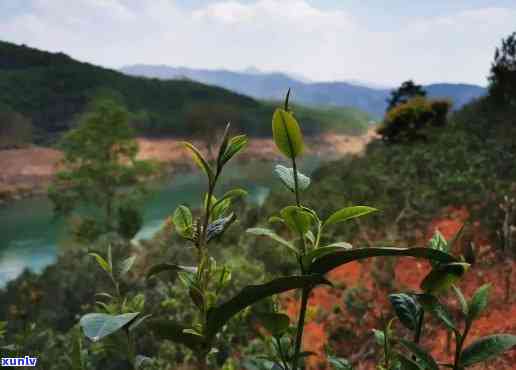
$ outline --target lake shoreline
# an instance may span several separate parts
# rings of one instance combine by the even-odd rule
[[[0,150],[0,167],[3,171],[0,175],[0,206],[7,203],[29,197],[46,195],[48,187],[55,173],[59,170],[62,153],[55,149],[35,146],[21,149]],[[184,139],[174,138],[141,138],[137,139],[140,149],[138,159],[156,160],[162,167],[162,176],[171,176],[192,171],[194,167],[189,154],[183,147],[181,143]],[[352,136],[327,133],[307,139],[308,153],[323,156],[329,159],[341,157],[345,155],[362,153],[367,143],[377,137],[372,127],[366,134],[359,136]],[[271,161],[279,159],[280,155],[277,151],[271,138],[251,138],[248,147],[236,160],[244,163],[252,160]],[[200,148],[204,147],[202,143],[193,141]]]

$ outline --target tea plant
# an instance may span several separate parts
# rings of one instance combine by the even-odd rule
[[[252,228],[247,231],[255,235],[268,237],[280,244],[297,260],[300,276],[322,275],[339,266],[353,261],[376,256],[411,256],[438,260],[444,263],[456,262],[454,257],[441,251],[422,248],[353,248],[349,243],[341,241],[325,241],[324,232],[334,225],[364,216],[378,210],[367,206],[356,206],[346,207],[336,211],[323,221],[316,211],[302,205],[301,195],[310,185],[309,177],[299,172],[296,159],[302,154],[304,148],[303,137],[298,123],[293,114],[289,109],[289,89],[283,108],[278,108],[274,113],[272,122],[273,138],[280,152],[291,161],[293,167],[276,166],[275,171],[287,190],[294,194],[295,203],[280,210],[279,214],[269,218],[269,223],[277,223],[284,227],[291,236],[290,240],[285,239],[270,229],[262,228]],[[280,343],[283,335],[287,336],[284,346],[291,345],[293,349],[287,348],[277,345],[277,357],[282,361],[273,361],[275,368],[286,370],[297,370],[301,365],[301,359],[307,355],[301,352],[303,334],[310,292],[319,284],[313,283],[304,285],[301,289],[301,305],[294,338],[288,338],[288,317],[275,311],[266,321],[271,321],[275,317],[275,325],[266,322],[265,327],[274,328],[271,332],[274,337],[280,337],[276,342]],[[323,283],[332,284],[324,279]],[[276,325],[283,330],[278,331]]]
[[[97,293],[98,300],[97,303],[101,312],[91,313],[84,315],[81,319],[79,324],[83,329],[85,335],[94,342],[98,341],[123,328],[125,335],[125,339],[121,339],[119,336],[111,337],[112,345],[105,347],[109,349],[114,347],[115,351],[125,353],[125,357],[129,362],[134,363],[141,360],[136,353],[134,339],[134,332],[143,321],[147,319],[150,315],[139,315],[143,309],[145,300],[143,295],[139,294],[132,296],[128,296],[121,291],[120,286],[121,281],[131,269],[136,258],[134,255],[127,258],[117,264],[113,261],[111,244],[107,250],[107,256],[103,257],[98,253],[90,253],[100,268],[106,273],[110,280],[113,288],[112,292],[107,292]],[[119,349],[125,347],[125,352]]]
[[[460,289],[454,284],[462,277],[469,267],[469,263],[463,262],[457,262],[444,264],[433,262],[433,268],[421,283],[421,293],[412,292],[391,294],[389,298],[397,316],[402,325],[415,335],[412,340],[396,337],[393,327],[392,319],[383,331],[375,331],[379,343],[384,347],[384,358],[379,369],[425,369],[436,370],[440,367],[446,367],[455,370],[462,370],[468,367],[495,357],[516,345],[516,335],[504,334],[495,334],[480,338],[468,346],[463,348],[474,321],[488,305],[489,284],[484,285],[477,290],[469,301],[465,299]],[[424,349],[419,345],[420,339],[424,336],[423,327],[425,312],[437,319],[454,336],[455,350],[452,363],[440,364]],[[450,313],[449,309],[438,298],[450,288],[454,290],[460,304],[462,326],[458,323]],[[446,251],[450,250],[455,241],[447,242],[438,231],[430,241],[429,248]]]
[[[241,135],[230,138],[228,124],[219,148],[216,160],[211,165],[196,147],[190,143],[184,144],[207,179],[207,191],[202,196],[203,209],[200,217],[194,217],[194,213],[186,205],[181,205],[176,209],[172,218],[176,232],[191,245],[196,261],[195,266],[185,266],[172,261],[166,261],[150,268],[147,274],[147,279],[167,271],[176,275],[187,291],[196,311],[196,317],[191,324],[180,323],[162,317],[150,318],[142,314],[140,309],[129,311],[125,305],[126,299],[120,294],[109,255],[107,260],[98,255],[93,255],[101,267],[108,273],[115,289],[115,295],[105,295],[112,303],[102,305],[105,313],[95,313],[84,316],[80,323],[86,335],[93,340],[98,340],[123,329],[127,336],[127,357],[136,369],[141,365],[142,357],[137,355],[131,337],[131,326],[144,322],[158,336],[186,346],[196,355],[197,368],[203,370],[209,367],[208,356],[215,352],[215,344],[224,331],[228,321],[258,301],[289,290],[297,289],[301,290],[301,306],[297,325],[291,329],[289,317],[276,311],[261,314],[262,321],[273,335],[273,350],[277,352],[268,363],[276,369],[297,370],[302,364],[302,359],[311,353],[302,352],[302,340],[310,293],[319,284],[332,284],[324,277],[327,272],[345,263],[376,256],[409,256],[435,260],[444,264],[459,262],[456,258],[440,250],[425,248],[353,248],[349,243],[327,241],[323,233],[330,227],[376,211],[372,207],[358,206],[342,208],[323,220],[318,215],[316,211],[302,205],[301,194],[310,185],[310,179],[298,171],[296,159],[303,153],[303,138],[299,125],[288,106],[289,92],[283,108],[278,108],[274,113],[272,123],[274,140],[281,153],[291,160],[293,167],[276,166],[275,171],[288,190],[294,194],[295,203],[285,207],[269,221],[281,224],[292,235],[288,241],[270,229],[256,228],[248,230],[251,234],[269,237],[284,247],[295,258],[299,268],[299,274],[281,277],[260,285],[247,286],[230,299],[223,301],[222,294],[232,276],[228,267],[217,264],[210,250],[212,240],[221,238],[226,230],[235,222],[236,216],[230,209],[232,199],[246,195],[243,189],[233,189],[217,198],[216,187],[224,168],[230,160],[247,145],[247,136]],[[346,361],[335,359],[336,367]]]

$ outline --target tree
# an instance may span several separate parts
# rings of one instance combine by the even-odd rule
[[[11,111],[8,108],[4,109],[0,109],[0,149],[4,149],[19,148],[27,145],[32,142],[32,124],[30,118],[28,118],[19,113]]]
[[[137,160],[138,146],[128,122],[129,113],[126,109],[111,100],[98,100],[92,105],[90,110],[80,118],[78,127],[67,133],[61,141],[60,146],[64,153],[63,165],[65,170],[58,172],[49,190],[49,197],[53,202],[57,214],[68,215],[80,207],[93,205],[100,217],[90,218],[82,216],[75,233],[76,237],[88,240],[93,240],[104,232],[116,231],[123,237],[132,238],[141,225],[141,218],[136,213],[135,201],[144,193],[143,181],[156,170],[152,162]]]
[[[516,31],[506,38],[502,40],[501,46],[496,48],[493,62],[491,68],[491,72],[489,78],[490,84],[489,88],[490,94],[496,101],[516,108]]]
[[[392,109],[388,111],[382,124],[378,127],[377,131],[386,142],[409,142],[421,139],[427,139],[427,137],[425,129],[431,127],[441,127],[446,125],[447,119],[447,115],[451,107],[451,103],[445,100],[429,100],[423,97],[418,96],[396,106]]]
[[[403,82],[401,86],[395,90],[391,91],[391,95],[387,102],[388,103],[387,112],[395,107],[400,104],[405,103],[412,98],[419,96],[424,97],[426,96],[426,92],[421,85],[416,84],[411,80]]]

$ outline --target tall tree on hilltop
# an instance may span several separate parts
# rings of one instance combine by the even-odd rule
[[[501,46],[496,48],[493,62],[491,68],[489,79],[490,84],[489,88],[491,96],[498,102],[514,107],[516,107],[516,31],[503,40]]]
[[[413,80],[409,80],[402,83],[400,87],[396,89],[391,91],[391,96],[387,100],[388,105],[387,112],[393,108],[400,104],[405,103],[412,98],[419,96],[425,97],[427,93],[426,92],[421,85],[415,84]]]

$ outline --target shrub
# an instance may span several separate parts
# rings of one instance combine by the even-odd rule
[[[384,121],[377,131],[385,141],[392,142],[410,142],[422,139],[427,139],[426,129],[430,127],[441,127],[446,124],[447,114],[451,107],[451,103],[445,100],[429,100],[422,97],[416,97],[404,103],[399,104],[387,112]]]

